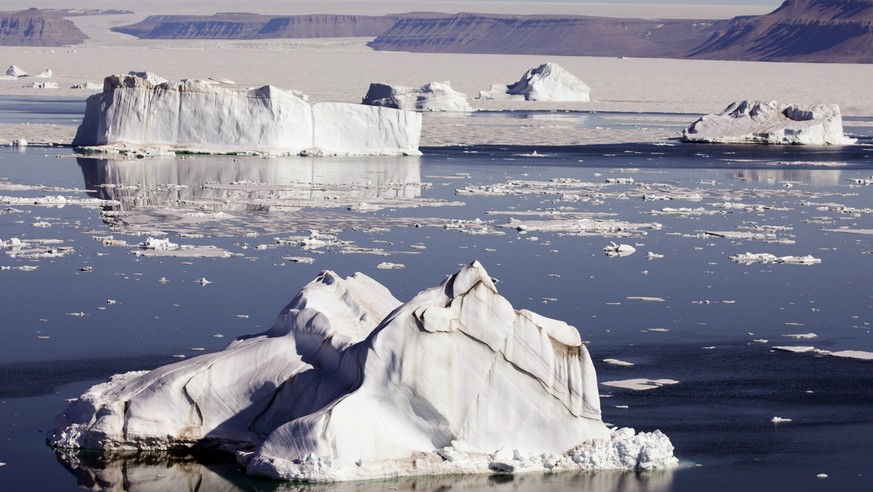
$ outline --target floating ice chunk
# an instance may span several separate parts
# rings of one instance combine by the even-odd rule
[[[146,241],[140,244],[140,247],[143,249],[165,251],[170,250],[174,250],[179,249],[179,245],[175,243],[171,243],[169,239],[159,239],[148,236]]]
[[[380,106],[405,110],[431,112],[435,111],[464,112],[472,111],[465,94],[458,92],[451,88],[450,83],[446,82],[432,82],[417,88],[379,83],[371,83],[367,92],[362,101],[363,105]]]
[[[202,286],[203,286],[213,283],[204,277],[199,278],[196,282]]]
[[[841,351],[820,351],[820,352],[830,356],[844,358],[848,358],[860,360],[873,361],[873,352],[866,351],[852,350],[843,350]]]
[[[774,346],[770,348],[774,349],[773,350],[789,352],[796,353],[806,353],[815,352],[815,347],[811,346]]]
[[[777,416],[774,416],[770,421],[775,424],[787,422],[792,422],[792,418],[785,418]]]
[[[634,363],[633,363],[612,358],[608,358],[603,360],[603,362],[611,365],[628,367],[633,366],[634,366]]]
[[[816,475],[816,478],[824,479],[829,477],[828,474],[822,473],[820,473]]]
[[[781,104],[775,101],[739,101],[730,104],[722,113],[703,116],[683,131],[682,139],[687,142],[794,144],[821,145],[846,145],[856,143],[855,139],[844,136],[840,110],[837,104],[798,105]]]
[[[801,333],[799,334],[788,334],[782,335],[785,337],[797,339],[809,339],[816,338],[818,335],[814,333]]]
[[[663,254],[660,254],[654,253],[650,251],[651,252],[648,252],[646,256],[647,260],[661,259],[665,258]]]
[[[508,100],[519,99],[531,101],[546,101],[585,102],[590,101],[590,89],[586,84],[557,64],[553,63],[546,63],[529,70],[521,77],[519,81],[511,85],[493,84],[490,89],[479,93],[479,99],[486,100]]]
[[[28,73],[19,67],[12,64],[6,71],[6,75],[14,77],[29,77]]]
[[[800,256],[785,256],[779,257],[769,253],[753,253],[748,252],[730,256],[729,259],[737,263],[748,264],[757,263],[772,264],[770,263],[781,264],[810,265],[821,263],[821,259],[810,255]]]
[[[403,264],[387,262],[382,262],[377,265],[378,270],[379,269],[388,270],[401,269],[405,268],[405,265]]]
[[[27,88],[44,89],[59,89],[58,83],[54,82],[33,82],[23,87]]]
[[[645,302],[665,302],[664,298],[652,296],[629,296],[625,299],[631,300],[635,300]],[[651,331],[655,331],[657,329],[650,329]]]
[[[53,446],[69,448],[136,449],[212,445],[245,449],[237,455],[249,473],[288,480],[351,480],[406,475],[489,472],[498,459],[511,471],[618,468],[641,469],[676,466],[672,444],[660,432],[636,434],[631,428],[611,432],[600,419],[600,405],[594,367],[578,331],[568,324],[512,307],[480,264],[473,263],[403,305],[378,283],[360,273],[345,279],[325,270],[283,309],[270,331],[237,339],[222,351],[191,358],[151,371],[115,375],[110,381],[91,388],[59,416],[48,440]]]
[[[76,89],[97,90],[102,90],[103,86],[99,84],[91,82],[86,82],[81,84],[79,83],[75,84],[70,87],[72,89]]]
[[[46,70],[33,77],[36,78],[52,78],[53,74],[53,73],[52,69],[46,69]]]
[[[672,379],[657,379],[637,378],[635,379],[621,380],[601,382],[600,385],[638,391],[649,390],[661,387],[665,385],[672,385],[680,382]]]
[[[613,257],[618,256],[622,257],[632,255],[636,250],[633,246],[626,244],[617,244],[614,242],[610,242],[610,245],[603,248],[603,250],[607,256]]]

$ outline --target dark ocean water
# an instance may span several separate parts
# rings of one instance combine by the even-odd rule
[[[121,206],[3,204],[0,214],[0,240],[58,240],[75,251],[62,257],[33,260],[0,253],[0,267],[36,266],[35,271],[0,270],[4,314],[0,335],[0,463],[0,483],[10,490],[269,490],[295,487],[247,478],[230,462],[211,456],[56,456],[43,439],[65,401],[114,373],[149,368],[223,347],[234,337],[265,330],[298,289],[326,268],[347,276],[359,270],[387,285],[401,301],[436,284],[463,264],[479,259],[498,282],[498,290],[515,306],[569,322],[580,330],[596,363],[599,381],[666,377],[680,382],[644,392],[601,387],[604,422],[649,431],[659,428],[672,438],[681,468],[653,473],[615,473],[429,478],[302,488],[344,490],[471,488],[517,490],[853,490],[866,488],[873,451],[873,362],[775,350],[774,346],[807,345],[823,350],[873,351],[873,285],[871,236],[822,229],[873,229],[873,188],[855,183],[873,175],[870,147],[824,148],[679,145],[671,143],[560,148],[540,147],[431,148],[420,159],[268,159],[217,157],[120,161],[76,158],[66,149],[0,149],[0,183],[42,186],[29,189],[0,189],[3,197],[115,198]],[[636,223],[659,222],[662,226],[631,237],[519,231],[498,227],[511,217],[549,219],[556,213],[595,213]],[[223,248],[236,256],[218,259],[137,257],[133,247],[108,247],[95,238],[110,236],[134,245],[159,228],[174,242]],[[335,232],[339,239],[395,252],[385,257],[327,248],[316,253],[274,239],[307,234],[313,228]],[[817,265],[737,264],[728,256],[748,252],[819,257]],[[440,220],[479,218],[500,234],[474,235],[440,225]],[[778,242],[707,235],[704,231],[749,231],[753,226],[773,231]],[[317,202],[375,202],[378,197],[389,205],[377,211],[353,211],[344,206],[324,208]],[[641,197],[662,188],[700,193],[701,199],[650,200]],[[531,191],[530,184],[577,180],[577,200],[548,187]],[[612,241],[636,245],[636,254],[610,259],[601,250]],[[233,217],[191,224],[190,217],[197,211],[223,211]],[[666,207],[702,208],[719,214],[654,214]],[[456,193],[461,188],[483,190],[515,183],[501,195]],[[124,223],[110,222],[102,212],[124,212]],[[376,268],[384,260],[406,265],[398,271]],[[629,368],[602,363],[608,357],[635,363]],[[460,206],[434,207],[428,200],[463,202]],[[714,203],[738,202],[749,206],[721,210]],[[313,264],[290,263],[290,256],[311,256]],[[648,250],[665,256],[647,261]],[[404,199],[423,202],[411,209]],[[786,335],[816,334],[803,340]],[[773,416],[792,420],[774,425]],[[625,179],[605,187],[607,179]]]

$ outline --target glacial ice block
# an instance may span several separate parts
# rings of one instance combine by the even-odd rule
[[[418,154],[418,141],[421,129],[420,115],[396,110],[373,112],[359,105],[344,103],[330,103],[332,111],[318,111],[300,94],[267,85],[259,88],[239,88],[208,81],[186,80],[171,83],[153,73],[133,73],[126,75],[115,75],[105,78],[103,91],[88,98],[85,115],[73,141],[75,147],[107,147],[120,146],[137,149],[161,148],[170,150],[210,153],[230,153],[251,152],[281,154],[319,154],[342,155],[382,154]],[[318,140],[330,147],[321,149],[316,141],[316,130],[320,131]],[[316,113],[320,114],[321,120],[316,122]]]
[[[529,70],[515,83],[510,85],[493,84],[488,91],[480,91],[479,99],[486,100],[510,100],[515,99],[533,101],[590,102],[590,88],[578,78],[556,63],[546,63]]]
[[[688,142],[726,143],[787,144],[822,145],[851,145],[857,141],[844,135],[840,107],[835,104],[796,105],[782,104],[775,101],[738,101],[732,103],[720,113],[705,115],[683,130],[682,140]]]
[[[362,104],[376,106],[395,108],[413,111],[434,112],[470,112],[472,109],[466,99],[466,95],[452,89],[449,82],[432,82],[416,88],[397,85],[392,85],[381,83],[371,83],[367,93],[362,100]]]
[[[382,285],[361,274],[344,279],[327,270],[299,292],[267,332],[235,340],[226,349],[153,370],[115,376],[108,382],[92,387],[57,418],[48,443],[58,448],[157,449],[209,444],[238,450],[238,457],[249,473],[287,480],[322,481],[365,479],[389,476],[527,470],[667,467],[676,464],[669,439],[658,432],[635,434],[632,430],[610,431],[601,420],[597,383],[592,361],[578,331],[566,323],[514,308],[498,293],[491,278],[477,261],[401,305]]]

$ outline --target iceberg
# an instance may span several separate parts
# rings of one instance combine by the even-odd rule
[[[207,446],[233,450],[250,474],[295,481],[341,481],[395,476],[547,470],[637,469],[666,468],[676,465],[671,441],[660,432],[638,433],[628,428],[609,430],[602,421],[594,366],[577,330],[566,323],[512,307],[497,291],[493,281],[479,262],[475,262],[402,304],[383,286],[360,272],[346,279],[326,270],[302,289],[282,311],[268,332],[236,339],[227,348],[156,369],[117,375],[91,388],[58,416],[47,441],[52,447],[68,449],[153,450]]]
[[[857,141],[844,135],[840,110],[837,104],[797,105],[781,104],[776,101],[746,101],[732,102],[722,113],[705,115],[682,131],[682,140],[686,142],[778,144],[827,145],[849,145]]]
[[[466,95],[452,89],[449,82],[432,82],[420,87],[414,88],[398,85],[391,85],[380,83],[371,83],[367,93],[362,100],[362,104],[376,106],[380,106],[413,111],[466,112],[470,112],[472,109],[466,99]]]
[[[490,89],[479,93],[479,99],[488,100],[514,100],[572,102],[590,102],[590,87],[562,67],[554,63],[546,63],[529,70],[521,77],[519,81],[511,85],[493,84]]]
[[[18,78],[23,77],[27,77],[30,75],[21,68],[15,65],[12,65],[7,69],[6,74],[8,76]]]
[[[103,92],[87,98],[85,115],[72,143],[74,147],[98,147],[97,150],[162,148],[177,152],[216,153],[243,153],[337,155],[417,155],[421,128],[421,115],[400,110],[345,103],[310,103],[301,94],[267,85],[257,88],[239,88],[218,84],[213,81],[184,80],[172,83],[149,72],[131,73],[127,75],[111,75],[104,80]]]

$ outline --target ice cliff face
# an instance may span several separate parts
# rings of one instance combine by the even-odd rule
[[[173,150],[213,153],[255,152],[293,154],[303,153],[340,155],[417,154],[421,127],[421,116],[411,112],[341,103],[321,103],[310,105],[300,94],[268,86],[252,89],[242,89],[209,82],[188,80],[172,83],[151,73],[133,73],[126,75],[113,75],[105,79],[103,92],[88,98],[84,118],[73,141],[73,146],[127,146],[136,148],[167,147]]]
[[[855,143],[855,139],[847,137],[843,134],[841,114],[838,106],[834,104],[802,105],[793,105],[781,104],[775,101],[741,101],[732,103],[722,113],[705,115],[692,124],[683,131],[682,139],[687,142],[732,143],[831,145],[846,145]]]
[[[61,448],[150,449],[209,444],[240,449],[238,455],[250,473],[291,480],[349,480],[386,476],[545,469],[648,468],[675,464],[669,439],[659,433],[634,435],[633,431],[610,432],[601,421],[594,367],[577,331],[571,325],[513,308],[498,292],[483,266],[474,263],[402,305],[383,286],[361,274],[344,279],[325,271],[290,302],[267,333],[235,340],[224,350],[146,372],[122,374],[91,388],[58,417],[48,443]]]
[[[480,91],[479,99],[493,100],[512,99],[535,101],[584,102],[590,101],[590,88],[579,79],[555,63],[545,63],[526,72],[519,81],[511,85],[503,85],[495,84],[487,91]]]
[[[452,89],[449,82],[432,82],[417,88],[377,83],[371,83],[367,93],[361,102],[366,105],[389,107],[413,111],[440,111],[467,112],[472,110],[466,99],[466,95]]]

